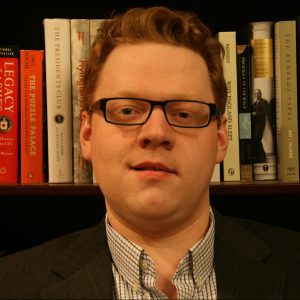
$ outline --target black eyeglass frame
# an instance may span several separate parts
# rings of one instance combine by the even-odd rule
[[[207,127],[210,123],[212,117],[214,116],[219,117],[223,115],[218,108],[216,104],[208,102],[201,100],[178,100],[180,99],[175,100],[157,101],[142,98],[128,97],[111,97],[109,98],[103,98],[99,99],[92,103],[89,107],[88,112],[93,112],[97,110],[102,110],[104,117],[105,121],[112,124],[126,126],[133,126],[142,125],[146,123],[149,119],[152,113],[154,106],[162,106],[165,117],[169,125],[177,127],[186,128],[202,128]],[[169,121],[167,114],[165,110],[165,106],[169,103],[176,102],[183,102],[181,101],[199,103],[207,105],[209,108],[209,115],[207,123],[205,125],[197,126],[183,126],[175,124]],[[150,104],[150,110],[147,117],[144,122],[134,123],[124,123],[114,122],[107,119],[106,112],[106,104],[111,100],[141,100]]]

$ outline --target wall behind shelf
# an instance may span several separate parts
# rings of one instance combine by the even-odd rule
[[[24,196],[20,195],[1,195],[0,206],[0,250],[5,249],[9,252],[13,252],[39,244],[43,242],[70,232],[96,225],[105,213],[105,207],[103,198],[101,194],[75,195],[66,195],[60,196],[58,191],[57,195],[28,195]],[[275,195],[268,194],[245,194],[235,193],[233,188],[231,193],[227,190],[223,196],[221,190],[211,195],[211,201],[214,207],[225,215],[245,218],[298,231],[300,231],[300,220],[298,212],[300,207],[299,192],[285,194],[283,190]]]
[[[5,1],[1,3],[0,34],[1,43],[12,43],[17,44],[24,49],[28,48],[39,49],[44,49],[43,34],[43,18],[61,17],[62,18],[106,18],[110,16],[112,11],[121,12],[131,7],[140,6],[146,7],[156,5],[162,5],[177,9],[193,11],[205,21],[215,33],[221,30],[233,30],[237,29],[248,22],[258,20],[275,20],[292,18],[300,14],[300,6],[296,0],[285,0],[284,2],[262,1],[256,0],[237,2],[232,0],[224,1],[197,0],[173,1],[160,1],[156,0],[141,1],[137,0],[125,1],[120,1],[114,0],[97,2],[97,4],[91,3],[72,4],[68,1],[45,1],[30,1],[22,2],[22,9],[19,1]]]

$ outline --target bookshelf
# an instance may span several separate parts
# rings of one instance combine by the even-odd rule
[[[211,197],[218,197],[231,196],[235,195],[240,196],[246,195],[255,197],[266,196],[275,196],[285,194],[287,197],[295,194],[300,194],[300,184],[296,182],[294,183],[285,183],[277,181],[263,181],[259,182],[229,182],[211,183],[210,188]],[[101,192],[97,184],[52,184],[44,183],[42,184],[4,184],[0,185],[0,196],[1,198],[13,196],[15,197],[20,196],[54,196],[58,195],[65,196],[85,196],[98,197]]]
[[[213,32],[234,30],[251,21],[278,20],[291,19],[300,14],[300,7],[297,1],[287,0],[283,4],[266,1],[253,0],[244,2],[237,10],[236,1],[223,1],[219,3],[207,0],[181,1],[111,1],[99,3],[96,10],[93,4],[83,5],[74,5],[70,8],[70,3],[62,1],[58,4],[46,0],[42,2],[28,1],[23,9],[15,9],[16,3],[11,1],[5,1],[2,5],[3,14],[0,19],[0,26],[5,29],[0,31],[0,40],[8,44],[17,44],[23,49],[44,49],[43,27],[42,22],[44,18],[60,17],[69,18],[107,18],[112,11],[121,12],[130,7],[141,6],[163,5],[173,8],[194,11],[211,28]],[[34,245],[65,233],[96,224],[105,211],[103,196],[96,185],[58,184],[24,185],[0,185],[0,240],[0,250],[4,248],[13,251]],[[300,183],[283,183],[276,181],[266,181],[249,183],[237,182],[217,183],[211,184],[211,201],[222,213],[234,216],[247,218],[300,231],[300,221],[298,215],[300,204]]]

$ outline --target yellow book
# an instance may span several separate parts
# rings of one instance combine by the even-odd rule
[[[296,21],[292,20],[288,21],[280,21],[275,23],[275,72],[276,82],[275,80],[276,105],[277,161],[278,179],[285,182],[299,181],[299,164],[298,141],[298,120],[297,97],[297,71],[296,42]]]
[[[236,53],[236,32],[233,31],[229,32],[219,32],[218,37],[219,41],[223,44],[225,51],[225,56],[223,64],[224,75],[227,87],[227,100],[225,114],[227,118],[228,146],[227,153],[225,158],[223,162],[223,175],[224,181],[240,181],[240,169],[239,146],[239,135],[238,110],[237,85],[237,76]]]

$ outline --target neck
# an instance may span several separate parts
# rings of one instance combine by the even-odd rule
[[[191,227],[186,229],[174,236],[163,238],[154,242],[150,240],[146,240],[144,246],[145,252],[149,254],[152,258],[156,267],[157,279],[156,284],[157,288],[166,294],[171,299],[176,299],[176,287],[172,284],[172,279],[181,260],[187,254],[189,249],[204,236],[208,229],[209,223],[209,215],[203,216],[191,225]]]
[[[158,231],[160,230],[152,231],[138,230],[135,227],[134,231],[127,227],[123,226],[114,218],[111,219],[109,215],[108,216],[112,227],[122,235],[136,244],[142,247],[145,251],[153,260],[155,265],[157,277],[156,286],[170,298],[176,298],[176,288],[172,283],[172,279],[181,260],[187,253],[189,249],[205,235],[209,227],[209,204],[194,220],[179,229],[175,231],[173,227],[171,230]]]

